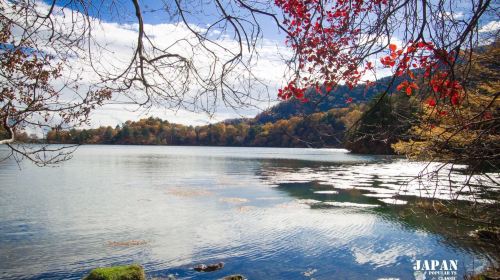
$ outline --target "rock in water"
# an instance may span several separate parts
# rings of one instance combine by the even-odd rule
[[[494,228],[481,228],[471,232],[471,235],[484,241],[495,243],[498,243],[500,240],[500,228],[496,227],[492,227]]]
[[[246,280],[246,278],[242,275],[236,274],[238,275],[231,275],[224,277],[218,280]]]
[[[194,271],[195,270],[199,272],[210,272],[219,270],[223,268],[224,267],[224,263],[222,262],[220,262],[216,264],[204,265],[206,264],[201,264],[194,267]]]
[[[146,279],[144,271],[141,266],[136,264],[131,264],[133,265],[120,266],[106,267],[93,269],[88,276],[87,276],[82,280],[144,280]]]

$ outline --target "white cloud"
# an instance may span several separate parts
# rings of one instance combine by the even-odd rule
[[[260,111],[255,109],[244,109],[237,111],[239,112],[229,110],[225,108],[221,108],[212,116],[202,112],[194,112],[182,109],[178,110],[174,110],[159,108],[152,108],[148,110],[142,109],[135,105],[124,105],[108,104],[94,111],[91,117],[91,122],[90,127],[109,126],[115,126],[129,120],[136,120],[149,117],[158,117],[173,123],[188,125],[204,125],[211,123],[219,122],[227,119],[243,117],[247,117],[249,118],[254,116]]]
[[[441,16],[443,19],[448,20],[455,21],[464,18],[465,15],[463,11],[462,13],[461,11],[459,12],[444,12]]]
[[[484,33],[495,32],[499,30],[500,30],[500,21],[492,21],[487,24],[481,27],[479,30],[480,33]]]
[[[254,116],[261,110],[275,103],[277,90],[281,84],[285,67],[284,63],[278,52],[286,52],[283,46],[278,42],[267,40],[263,40],[258,48],[259,56],[250,63],[253,75],[265,83],[268,87],[267,92],[261,88],[262,92],[269,93],[269,96],[265,95],[257,96],[257,90],[253,96],[256,100],[252,103],[256,107],[248,107],[235,110],[228,108],[221,103],[217,107],[215,113],[211,116],[203,112],[197,113],[185,109],[169,110],[159,107],[146,111],[139,109],[134,105],[107,105],[95,111],[93,115],[92,126],[101,125],[115,125],[129,119],[134,120],[142,117],[151,116],[160,117],[176,123],[199,125],[209,122],[215,122],[230,118]],[[99,44],[106,47],[106,53],[99,56],[100,66],[108,70],[122,67],[130,58],[132,48],[136,45],[137,31],[137,25],[130,25],[102,22],[94,31],[94,36]],[[193,41],[192,34],[185,26],[174,24],[159,24],[155,25],[145,24],[146,32],[158,47],[168,48],[170,45],[170,51],[188,56],[195,56],[194,60],[200,70],[205,71],[210,62],[208,56],[187,53],[187,46],[181,44],[173,46],[174,42],[185,39]],[[215,41],[225,47],[233,50],[238,47],[236,41],[221,37]],[[117,96],[114,101],[121,102],[126,101],[122,96]],[[237,69],[237,74],[241,74],[244,69]],[[136,93],[140,95],[141,91]]]

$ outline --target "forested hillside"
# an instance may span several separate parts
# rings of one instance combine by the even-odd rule
[[[347,108],[332,109],[327,112],[314,113],[304,117],[295,116],[290,118],[261,124],[253,120],[232,121],[193,127],[176,124],[157,118],[149,118],[136,121],[128,121],[122,125],[114,127],[102,127],[95,129],[73,130],[53,130],[48,133],[47,140],[51,143],[105,144],[135,144],[158,145],[200,145],[223,146],[253,146],[286,147],[341,147],[346,126],[353,122],[355,117],[360,115],[360,107],[354,105]]]
[[[256,116],[254,120],[258,123],[274,122],[281,119],[287,119],[293,116],[302,116],[311,114],[317,112],[325,112],[335,108],[343,108],[348,107],[349,103],[358,104],[363,104],[371,101],[374,97],[387,89],[392,77],[386,77],[380,79],[375,83],[369,86],[362,84],[351,89],[345,85],[341,85],[328,91],[324,86],[320,88],[322,94],[317,94],[316,89],[310,89],[306,94],[308,101],[304,102],[296,99],[292,99],[285,101],[279,103],[268,110]],[[390,86],[388,92],[394,92],[395,86]],[[394,84],[403,79],[402,77],[398,77]]]

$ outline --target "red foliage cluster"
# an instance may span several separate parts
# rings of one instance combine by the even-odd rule
[[[451,77],[449,70],[455,61],[455,56],[454,52],[449,52],[445,50],[436,48],[432,43],[420,42],[410,42],[406,49],[400,49],[392,43],[389,47],[390,51],[390,55],[380,58],[381,64],[388,68],[395,68],[395,75],[400,76],[407,74],[408,80],[403,82],[396,87],[398,91],[404,90],[409,95],[419,88],[416,82],[415,74],[413,69],[421,69],[423,72],[423,78],[427,80],[433,96],[426,102],[430,106],[436,106],[439,100],[444,101],[448,100],[453,105],[458,105],[462,98],[463,89],[459,82]]]
[[[373,64],[369,62],[365,63],[366,58],[362,51],[357,51],[364,46],[360,39],[361,31],[357,22],[368,14],[375,15],[387,4],[387,0],[340,0],[332,1],[310,0],[275,0],[275,4],[283,10],[285,16],[284,23],[288,28],[289,34],[286,42],[295,52],[298,64],[296,69],[294,78],[283,88],[279,90],[278,96],[283,99],[296,98],[303,101],[308,99],[305,94],[307,88],[316,88],[316,93],[321,94],[321,86],[328,92],[339,83],[344,83],[351,88],[357,85],[366,71],[373,69]],[[448,101],[453,105],[460,104],[462,88],[459,82],[451,77],[450,72],[455,60],[455,53],[437,48],[431,43],[422,41],[416,42],[409,41],[406,48],[400,49],[394,44],[389,45],[389,55],[381,58],[382,65],[393,70],[396,76],[408,75],[408,79],[397,86],[397,89],[411,96],[419,87],[416,82],[415,69],[419,69],[432,92],[433,100],[426,103],[433,107],[440,101]]]
[[[275,4],[284,11],[285,17],[284,24],[288,26],[289,35],[286,43],[293,48],[297,56],[298,62],[296,76],[286,87],[279,91],[279,97],[287,99],[293,96],[298,99],[304,99],[305,88],[314,87],[319,91],[321,85],[328,91],[341,81],[351,88],[357,85],[364,73],[373,67],[370,63],[360,68],[362,60],[357,53],[352,51],[359,45],[359,37],[361,30],[357,28],[352,28],[352,21],[357,18],[360,14],[370,12],[377,5],[385,5],[387,0],[349,0],[336,0],[326,9],[324,1],[316,0],[275,0]],[[301,73],[307,73],[302,78]]]

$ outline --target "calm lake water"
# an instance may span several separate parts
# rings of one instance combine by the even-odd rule
[[[0,279],[80,279],[94,267],[140,262],[145,268],[148,276],[164,279],[173,274],[177,279],[215,279],[232,274],[242,274],[249,279],[381,279],[388,278],[413,279],[420,277],[413,270],[414,260],[458,260],[458,280],[467,272],[483,269],[492,254],[466,238],[461,238],[468,227],[457,226],[452,218],[403,215],[415,201],[416,196],[450,198],[450,187],[440,187],[431,193],[415,183],[406,183],[423,169],[423,165],[396,158],[352,155],[343,150],[311,149],[137,146],[81,146],[72,159],[54,168],[39,168],[25,161],[19,167],[13,160],[0,163]],[[193,271],[193,266],[202,263],[208,264],[223,261],[226,265],[221,271],[206,273]],[[459,194],[459,200],[469,200],[470,194]],[[488,203],[488,193],[481,193],[481,199]]]

